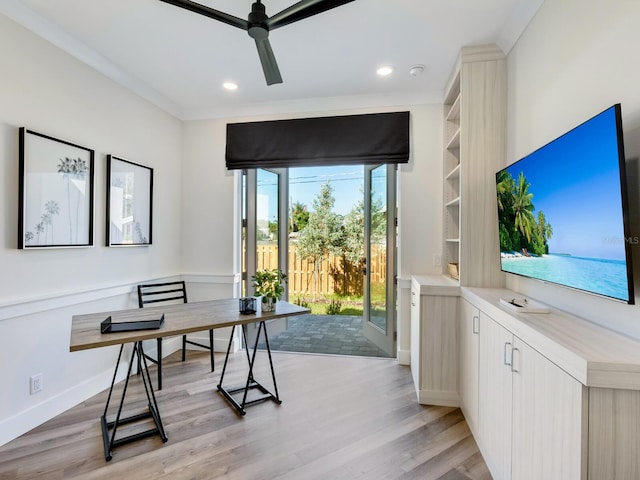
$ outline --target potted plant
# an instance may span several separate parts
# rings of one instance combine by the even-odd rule
[[[284,291],[283,283],[286,282],[286,275],[279,269],[266,269],[255,272],[256,273],[252,278],[255,296],[262,296],[262,311],[274,311],[276,302],[282,295]]]

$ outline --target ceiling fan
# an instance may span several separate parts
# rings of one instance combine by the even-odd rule
[[[302,0],[272,16],[268,17],[265,12],[265,6],[258,0],[253,4],[247,20],[242,19],[189,0],[160,0],[160,1],[177,6],[239,28],[245,30],[255,41],[267,85],[282,83],[282,78],[268,38],[269,31],[351,2],[355,0]]]

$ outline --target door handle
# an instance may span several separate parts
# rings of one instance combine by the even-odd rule
[[[513,359],[513,352],[512,343],[510,342],[505,342],[504,346],[503,359],[504,365],[512,367]],[[507,352],[509,349],[509,355]]]
[[[516,361],[519,357],[520,356],[516,353],[519,352],[519,348],[513,348],[511,354],[511,370],[514,374],[519,372],[519,366],[516,366]]]
[[[472,323],[472,333],[475,334],[479,334],[479,316],[475,315],[477,316],[473,316]]]

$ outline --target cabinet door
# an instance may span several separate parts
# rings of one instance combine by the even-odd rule
[[[419,295],[417,290],[412,290],[411,323],[411,370],[418,397],[418,401],[422,404],[449,406],[459,406],[458,380],[458,340],[458,297],[442,295]]]
[[[458,297],[433,295],[423,296],[420,301],[421,307],[421,372],[422,395],[425,397],[421,403],[459,407],[458,380]]]
[[[586,478],[586,466],[582,468],[582,453],[587,444],[583,437],[586,432],[586,410],[582,403],[586,396],[585,387],[531,347],[516,337],[514,341],[513,362],[513,426],[512,479],[517,480],[559,479],[566,480],[578,480]]]
[[[460,359],[459,388],[461,403],[461,407],[472,432],[477,433],[478,403],[479,345],[479,310],[466,300],[461,300],[460,329]]]
[[[480,369],[479,378],[478,443],[489,470],[494,478],[504,480],[511,478],[511,452],[512,404],[512,391],[511,350],[513,343],[513,335],[484,313],[480,311],[480,346],[479,365]]]

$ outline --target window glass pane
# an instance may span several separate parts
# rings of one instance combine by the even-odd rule
[[[371,171],[371,205],[370,218],[371,226],[370,243],[371,247],[370,272],[370,290],[371,294],[370,321],[385,332],[387,327],[386,296],[386,261],[387,255],[386,248],[387,212],[387,199],[386,190],[387,180],[386,175],[387,169],[385,164]]]
[[[256,227],[257,270],[279,268],[278,257],[278,175],[267,170],[257,169]]]

